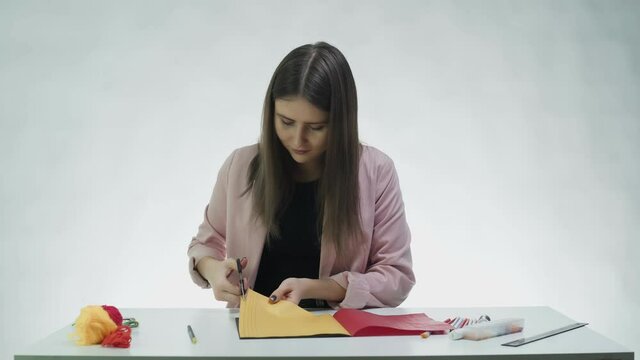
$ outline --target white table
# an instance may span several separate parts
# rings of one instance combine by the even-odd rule
[[[534,335],[576,322],[548,307],[501,307],[497,308],[407,308],[375,309],[370,311],[381,314],[394,314],[423,312],[435,319],[440,320],[456,316],[475,318],[486,313],[494,319],[513,317],[525,318],[524,333],[508,335],[477,342],[466,340],[452,341],[445,335],[435,335],[423,340],[420,336],[303,338],[287,339],[239,339],[236,329],[235,319],[238,315],[236,311],[224,309],[122,309],[123,316],[136,318],[140,323],[140,327],[133,330],[131,347],[127,349],[105,348],[98,346],[76,346],[67,336],[73,331],[70,325],[54,333],[16,354],[14,359],[49,359],[73,356],[75,360],[99,358],[108,359],[126,356],[142,358],[187,359],[198,357],[235,360],[264,358],[303,357],[328,359],[389,357],[398,358],[418,357],[432,359],[492,359],[499,356],[503,359],[634,359],[634,353],[586,326],[578,329],[516,348],[501,346],[500,344],[526,336]],[[195,345],[190,342],[186,328],[189,323],[192,327],[199,341]],[[586,322],[590,319],[576,319]]]

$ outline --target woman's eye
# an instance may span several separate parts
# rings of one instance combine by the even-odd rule
[[[281,119],[282,123],[286,126],[291,126],[293,125],[293,121],[289,121],[287,120]]]
[[[324,129],[325,128],[324,124],[323,126],[315,126],[309,127],[314,131],[320,131]]]

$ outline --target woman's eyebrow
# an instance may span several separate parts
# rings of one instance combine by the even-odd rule
[[[326,121],[323,121],[319,122],[309,122],[305,124],[317,125],[321,124],[325,124],[328,122]],[[279,113],[276,113],[276,115],[277,115],[288,120],[293,121],[297,121],[284,115]]]

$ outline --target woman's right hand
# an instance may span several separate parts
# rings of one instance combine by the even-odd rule
[[[214,259],[210,257],[204,257],[198,262],[197,267],[199,273],[210,283],[216,300],[228,302],[234,304],[239,304],[241,295],[240,284],[234,284],[229,281],[229,276],[235,271],[237,271],[236,264],[236,259],[228,258],[222,261]],[[248,261],[246,257],[241,259],[241,265],[243,269],[246,268]],[[244,277],[244,283],[247,284],[247,279]]]

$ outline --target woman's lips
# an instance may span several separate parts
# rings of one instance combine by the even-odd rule
[[[297,154],[302,155],[307,153],[311,150],[303,150],[293,149],[292,151],[296,153]]]

